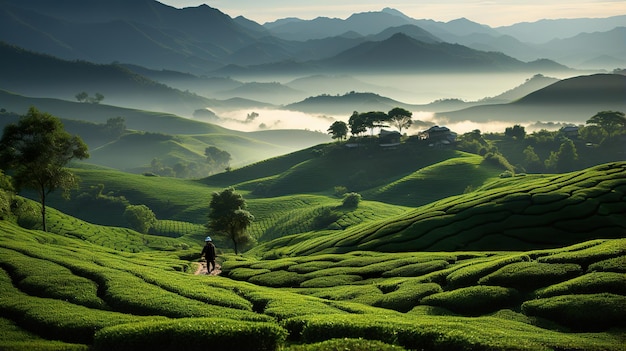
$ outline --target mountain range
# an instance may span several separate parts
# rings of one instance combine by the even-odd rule
[[[312,20],[284,19],[262,25],[242,17],[232,18],[219,11],[206,5],[177,9],[152,0],[67,0],[59,3],[41,0],[0,0],[0,40],[31,50],[71,60],[79,59],[97,63],[117,62],[135,64],[154,69],[167,69],[209,75],[236,73],[235,66],[255,66],[269,64],[275,70],[312,70],[321,63],[326,64],[339,63],[338,69],[346,70],[340,63],[350,49],[358,51],[377,45],[372,43],[392,39],[388,46],[399,39],[393,36],[400,32],[420,42],[422,46],[410,45],[408,52],[419,50],[430,56],[433,50],[444,52],[449,62],[458,62],[459,56],[468,53],[485,66],[497,60],[493,57],[497,54],[501,61],[511,60],[512,66],[505,69],[518,69],[519,63],[501,54],[471,52],[468,48],[452,50],[449,45],[459,44],[475,50],[498,51],[524,62],[547,58],[567,64],[619,63],[624,61],[626,48],[622,45],[607,45],[599,43],[614,43],[622,31],[613,32],[616,27],[626,26],[626,16],[616,16],[605,19],[585,20],[562,20],[498,28],[492,28],[462,18],[444,23],[431,20],[415,20],[390,7],[378,12],[357,13],[346,19],[319,18]],[[528,33],[535,33],[542,28],[543,43],[528,42]],[[370,62],[367,56],[356,60],[357,67],[369,67]],[[573,22],[578,26],[578,31],[572,32]],[[287,64],[290,60],[299,64]],[[548,33],[557,33],[552,38]],[[432,63],[440,60],[434,57]],[[555,65],[552,69],[563,68]],[[581,36],[583,32],[592,34]],[[558,45],[552,41],[559,39]]]

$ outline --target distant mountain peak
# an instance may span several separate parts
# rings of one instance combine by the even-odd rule
[[[383,13],[387,13],[396,16],[402,17],[406,19],[408,19],[410,18],[400,11],[396,9],[388,7],[386,7],[380,11]]]

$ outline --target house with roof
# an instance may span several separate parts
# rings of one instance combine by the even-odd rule
[[[401,135],[399,132],[395,131],[388,131],[382,128],[378,136],[379,138],[379,144],[381,147],[392,148],[397,146],[400,145],[401,141]]]
[[[428,146],[442,146],[454,144],[456,140],[457,134],[453,132],[447,127],[433,126],[427,130],[420,133],[418,137],[420,140],[428,142]]]

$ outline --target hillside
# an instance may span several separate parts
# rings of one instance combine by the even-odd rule
[[[98,93],[103,94],[105,103],[120,106],[161,111],[190,116],[194,110],[210,105],[210,100],[200,96],[172,88],[139,75],[121,66],[114,64],[100,65],[82,61],[68,61],[49,56],[28,51],[0,42],[0,54],[3,58],[3,63],[0,67],[0,89],[11,91],[22,95],[70,100],[75,100],[76,93],[87,92],[91,97]]]
[[[448,118],[452,121],[470,120],[480,122],[494,120],[516,122],[514,123],[534,122],[538,120],[561,121],[572,123],[584,123],[592,116],[598,112],[607,110],[626,111],[626,100],[622,97],[626,96],[626,76],[615,74],[595,74],[581,76],[565,79],[533,92],[518,100],[507,104],[500,104],[470,107],[462,110],[437,113],[437,116]]]
[[[213,124],[180,117],[172,114],[111,106],[103,103],[99,104],[82,103],[46,98],[32,98],[10,93],[0,90],[0,107],[9,112],[0,114],[0,127],[14,122],[32,106],[65,120],[69,131],[84,138],[90,147],[91,158],[86,162],[134,172],[143,172],[155,157],[163,160],[171,167],[178,162],[187,163],[203,163],[205,159],[204,154],[206,147],[215,146],[230,153],[233,158],[231,164],[238,167],[329,141],[329,135],[303,130],[269,130],[254,132],[243,132],[227,129]],[[131,134],[119,139],[102,135],[95,124],[103,125],[109,118],[122,117]]]
[[[514,252],[457,252],[390,254],[361,251],[345,254],[301,256],[270,260],[221,254],[223,276],[193,275],[200,246],[187,238],[161,238],[113,228],[94,226],[53,211],[55,223],[50,233],[24,229],[0,219],[0,325],[3,331],[0,348],[18,350],[86,350],[143,349],[178,350],[183,343],[188,350],[205,350],[207,342],[218,345],[217,350],[285,350],[289,351],[336,348],[353,350],[374,349],[416,349],[427,345],[430,349],[521,350],[565,349],[618,351],[623,345],[626,298],[623,263],[626,252],[624,240],[597,240],[557,249]]]
[[[318,253],[342,253],[357,250],[384,252],[484,250],[513,250],[557,247],[597,238],[621,238],[626,231],[625,211],[626,163],[619,162],[604,165],[581,171],[552,176],[518,177],[497,181],[474,192],[434,202],[388,220],[352,227],[342,231],[331,230],[315,235],[294,235],[266,243],[253,250],[269,256],[284,255],[298,255]]]
[[[192,8],[176,9],[153,0],[117,1],[92,0],[88,2],[72,0],[52,5],[46,1],[35,0],[25,1],[4,0],[0,15],[3,19],[0,36],[3,40],[22,47],[72,60],[77,59],[100,63],[120,62],[136,64],[158,69],[174,69],[186,72],[205,73],[222,65],[221,61],[232,51],[254,42],[256,37],[264,34],[240,25],[223,13],[206,5]],[[207,35],[207,33],[219,33],[219,35]]]

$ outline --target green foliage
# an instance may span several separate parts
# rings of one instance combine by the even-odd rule
[[[359,204],[361,201],[361,195],[357,193],[352,192],[344,195],[344,198],[342,202],[342,206],[346,208],[357,208]]]
[[[363,351],[401,351],[406,350],[399,346],[387,344],[376,340],[356,339],[343,338],[341,339],[334,339],[306,345],[296,345],[288,347],[285,351]]]
[[[617,132],[623,130],[626,126],[626,118],[624,113],[620,111],[601,111],[596,114],[586,121],[587,124],[594,124],[599,126],[605,130],[610,137]]]
[[[534,316],[549,319],[574,330],[579,331],[597,331],[615,327],[624,327],[626,319],[626,296],[604,293],[602,294],[564,295],[526,301],[522,305],[522,312],[530,316]]]
[[[359,275],[353,275],[347,274],[343,275],[339,274],[341,275],[326,276],[310,279],[305,281],[300,284],[300,287],[305,288],[321,288],[338,286],[351,284],[362,279]]]
[[[346,138],[348,131],[348,126],[345,122],[341,121],[336,121],[328,128],[327,132],[332,135],[332,138],[335,139],[342,140]]]
[[[13,171],[12,175],[18,189],[34,189],[38,195],[41,204],[42,228],[46,232],[46,196],[57,189],[62,189],[65,195],[69,196],[69,190],[77,184],[77,178],[64,166],[73,159],[84,159],[89,157],[86,145],[80,137],[71,135],[64,130],[61,121],[57,118],[47,113],[40,112],[32,106],[26,115],[22,116],[17,124],[10,124],[5,127],[0,143],[0,168]]]
[[[154,226],[157,221],[156,217],[150,208],[144,205],[128,205],[125,210],[123,216],[131,228],[141,233],[147,233]]]
[[[407,281],[400,284],[397,290],[384,294],[374,305],[376,306],[401,312],[407,312],[419,304],[424,297],[434,294],[442,292],[441,288],[438,284],[432,283],[425,283],[418,281]]]
[[[298,273],[281,270],[279,270],[253,276],[248,280],[252,283],[259,285],[267,286],[272,287],[296,287],[300,285],[306,278]]]
[[[445,308],[454,312],[466,315],[482,315],[518,304],[520,297],[518,292],[514,289],[497,286],[473,286],[429,295],[421,300],[422,305],[423,304]]]
[[[513,288],[525,291],[533,290],[537,288],[551,285],[573,278],[582,274],[582,270],[580,266],[575,264],[552,264],[532,262],[520,262],[509,264],[490,274],[480,279],[478,283],[482,285],[493,285]]]
[[[487,261],[468,265],[456,270],[447,276],[446,279],[448,286],[456,288],[474,285],[482,278],[501,268],[517,262],[529,261],[529,257],[525,255],[515,255],[502,258],[491,259]]]
[[[286,337],[286,331],[275,323],[255,323],[224,319],[201,318],[193,319],[180,319],[173,321],[149,322],[120,325],[104,329],[96,334],[94,346],[96,350],[180,350],[182,344],[186,350],[205,350],[209,348],[213,350],[261,350],[266,351],[277,350]]]
[[[538,291],[537,294],[540,297],[550,297],[559,295],[580,294],[593,294],[606,292],[626,296],[626,275],[622,273],[602,272],[592,272],[576,278],[557,284],[552,285]]]
[[[250,226],[255,217],[246,210],[247,205],[241,194],[235,192],[234,188],[230,187],[218,192],[214,192],[211,200],[209,206],[210,207],[208,228],[216,233],[226,235],[233,243],[235,254],[238,254],[238,247],[249,242],[253,239],[246,233],[246,229]]]

